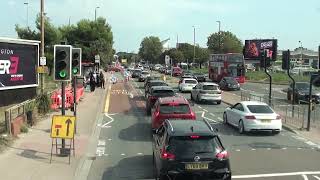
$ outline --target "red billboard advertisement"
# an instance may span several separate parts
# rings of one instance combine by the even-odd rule
[[[33,87],[38,86],[38,75],[37,70],[39,55],[39,43],[36,41],[11,40],[6,39],[0,39],[0,90],[14,89],[21,88]]]
[[[277,40],[275,39],[258,39],[256,40],[245,40],[244,52],[243,52],[245,60],[259,60],[261,51],[263,50],[267,50],[267,58],[268,56],[271,60],[272,61],[276,61],[277,55]]]

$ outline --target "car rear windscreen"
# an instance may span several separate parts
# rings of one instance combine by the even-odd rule
[[[218,90],[218,86],[214,85],[204,85],[203,88],[203,90]]]
[[[149,74],[149,72],[142,72],[143,75],[145,75]]]
[[[174,96],[174,94],[175,94],[173,90],[154,90],[153,92],[152,90],[152,95],[155,96],[161,97]]]
[[[190,109],[188,104],[173,104],[175,105],[167,104],[162,104],[160,107],[160,113],[163,114],[188,114],[190,113]]]
[[[269,106],[265,105],[247,105],[247,107],[251,113],[266,114],[270,114],[274,113],[272,109]]]
[[[197,81],[195,80],[185,80],[185,83],[190,84],[197,84]]]
[[[151,83],[150,84],[151,88],[153,86],[167,86],[169,85],[164,82],[153,82]]]
[[[193,156],[201,154],[208,153],[212,154],[212,158],[217,153],[221,152],[224,148],[220,145],[219,141],[216,137],[212,136],[207,136],[195,138],[191,138],[190,136],[176,136],[169,139],[169,145],[167,151],[175,154],[176,156],[193,155]]]

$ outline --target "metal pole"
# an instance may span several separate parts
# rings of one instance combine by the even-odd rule
[[[65,82],[61,82],[61,91],[62,101],[61,114],[64,115],[65,115]],[[66,151],[65,150],[65,139],[62,139],[62,146],[60,151],[60,155],[64,156]]]
[[[271,106],[271,102],[272,92],[272,77],[268,72],[267,70],[266,53],[267,55],[266,50],[264,50],[265,52],[264,51],[265,56],[262,58],[264,58],[263,62],[264,62],[265,73],[268,75],[269,79],[269,101],[268,101],[270,106]]]
[[[96,12],[97,8],[95,8],[95,22],[96,20]]]
[[[29,3],[30,2],[26,2],[24,3],[27,7],[27,14],[26,19],[27,17],[26,24],[27,29],[28,27],[28,13],[29,15],[28,11],[29,7],[28,9]]]
[[[193,59],[193,63],[195,63],[195,26],[193,26],[194,30],[194,46]]]
[[[290,50],[287,50],[288,57],[287,62],[288,60],[288,64],[289,68],[288,66],[287,71],[288,76],[292,81],[293,82],[292,93],[293,93],[292,96],[292,117],[294,117],[294,112],[295,96],[295,81],[293,77],[291,76],[290,71]]]
[[[45,56],[44,47],[44,0],[41,0],[41,10],[40,8],[41,12],[41,57],[44,57]],[[43,74],[40,74],[41,84],[41,94],[45,93],[44,92],[44,78]]]
[[[219,53],[221,53],[221,21],[217,21],[219,25],[219,29],[218,33],[219,37]]]
[[[73,111],[74,109],[74,115],[76,118],[77,112],[77,100],[76,102],[77,94],[76,96],[77,88],[77,78],[78,77],[74,76],[74,83],[73,88],[74,102],[73,107],[74,107]],[[76,122],[75,120],[75,133],[77,133],[77,129]]]
[[[308,101],[309,99],[308,106],[308,116],[307,127],[307,131],[310,131],[310,125],[311,111],[312,96],[312,86],[313,82],[311,77],[310,79],[309,92],[309,97]]]

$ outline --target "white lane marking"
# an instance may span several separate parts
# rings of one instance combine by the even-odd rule
[[[220,121],[222,121],[224,120],[220,117],[218,117],[219,122]]]
[[[208,111],[209,110],[203,109],[203,111],[208,112]]]
[[[240,149],[238,149],[235,151],[240,152]]]
[[[316,144],[311,141],[309,141],[305,142],[305,143],[311,146],[317,146],[317,144]]]
[[[200,117],[204,118],[205,112],[202,112],[202,116]]]
[[[133,93],[129,93],[129,97],[132,99],[134,97]]]
[[[105,116],[109,118],[111,120],[109,121],[101,126],[101,127],[105,128],[109,128],[112,126],[107,126],[115,120],[107,113],[105,113]]]
[[[197,113],[203,113],[205,111],[196,111],[195,113],[199,114]]]
[[[282,148],[282,150],[286,150],[288,148],[283,147],[285,148]]]
[[[104,155],[105,151],[105,147],[98,147],[97,146],[96,155],[100,157],[100,156]]]
[[[267,148],[267,150],[271,150],[271,148]]]
[[[314,175],[312,176],[318,180],[320,180],[320,177]]]
[[[251,150],[253,151],[257,150],[253,148]]]
[[[110,138],[107,140],[112,141],[112,139]]]
[[[137,155],[143,155],[143,153],[137,153]]]
[[[215,114],[211,113],[208,113],[212,116],[215,117]]]
[[[98,146],[105,146],[106,144],[105,140],[98,140]]]
[[[198,105],[198,108],[202,109],[202,107]]]
[[[306,175],[302,175],[302,176],[304,180],[308,180],[308,177]]]
[[[123,154],[122,152],[121,156],[125,156],[124,152]]]
[[[296,149],[301,150],[303,148],[298,148]]]
[[[253,178],[257,178],[274,177],[289,176],[306,175],[316,175],[320,174],[320,171],[308,171],[304,172],[297,172],[283,173],[279,173],[263,174],[247,175],[237,175],[231,177],[234,179],[242,179]]]
[[[214,120],[206,117],[202,117],[205,119],[209,121],[217,123],[218,122]]]

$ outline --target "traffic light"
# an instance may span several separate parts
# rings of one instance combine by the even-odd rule
[[[72,48],[72,74],[75,76],[80,76],[81,74],[81,67],[82,55],[81,55],[82,53],[81,48]]]
[[[70,45],[54,45],[54,80],[57,81],[70,81],[71,79],[71,62],[72,46]]]
[[[264,49],[262,50],[260,50],[260,67],[263,68],[268,67],[270,66],[270,62],[271,60],[269,56],[268,58],[268,51]]]
[[[289,50],[287,51],[283,51],[282,54],[282,68],[283,70],[287,70],[290,69],[290,52]]]

